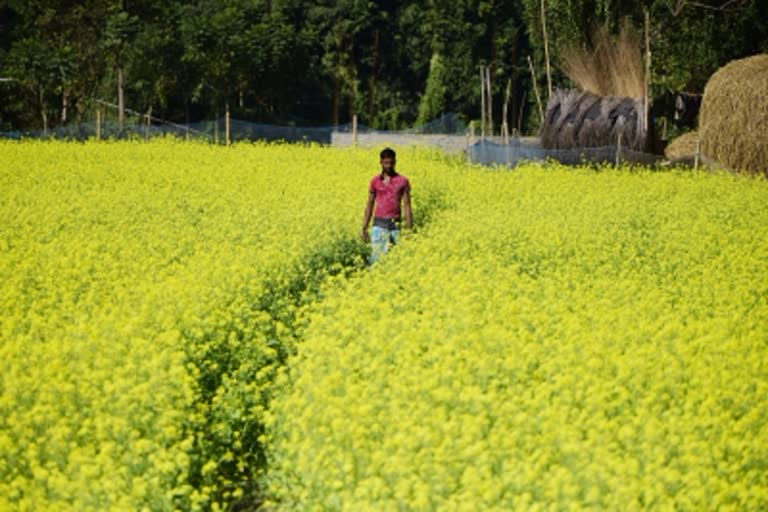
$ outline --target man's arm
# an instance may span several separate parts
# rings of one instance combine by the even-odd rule
[[[406,189],[403,194],[403,205],[405,213],[406,221],[406,229],[412,229],[413,224],[411,203],[410,190]]]
[[[375,201],[375,192],[371,191],[370,190],[364,216],[364,218],[361,235],[364,242],[369,242],[370,240],[368,229],[373,212],[374,205]]]

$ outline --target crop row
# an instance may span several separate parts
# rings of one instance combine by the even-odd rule
[[[768,189],[765,182],[722,175],[528,167],[507,174],[455,168],[445,191],[453,207],[367,273],[334,288],[308,312],[309,323],[297,356],[290,360],[269,413],[270,492],[278,509],[323,510],[704,510],[759,510],[768,508],[768,275],[764,270],[768,255]]]
[[[214,509],[238,502],[256,502],[260,493],[258,482],[264,468],[263,419],[275,370],[294,349],[296,313],[328,276],[345,274],[363,262],[365,247],[355,240],[370,177],[376,170],[377,156],[363,151],[340,152],[319,147],[248,145],[224,148],[166,140],[149,143],[115,143],[8,142],[0,144],[0,195],[0,467],[0,508],[20,510],[127,510]],[[428,168],[434,157],[419,157]],[[425,215],[431,205],[421,202]]]

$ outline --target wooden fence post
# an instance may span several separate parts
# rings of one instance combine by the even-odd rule
[[[357,114],[354,114],[352,120],[352,131],[353,147],[357,147],[358,143],[358,119]]]
[[[97,109],[96,112],[96,138],[97,140],[101,140],[102,132],[102,116],[101,109]]]
[[[487,98],[488,113],[487,117],[488,121],[488,135],[492,138],[494,134],[493,117],[492,92],[492,86],[491,81],[490,66],[486,66],[486,76]]]
[[[508,113],[508,106],[511,94],[511,79],[509,79],[507,85],[505,93],[505,99],[503,107],[502,136],[503,134],[505,144],[509,144],[509,136]]]
[[[694,160],[694,170],[698,170],[700,160],[701,152],[701,139],[697,138],[695,155]]]
[[[650,17],[648,9],[645,9],[645,44],[646,50],[645,61],[645,82],[644,86],[645,90],[644,113],[644,127],[647,138],[650,131],[649,122],[650,124],[650,91],[651,69],[650,29]]]
[[[215,112],[214,134],[214,143],[218,145],[219,143],[219,119],[218,115],[219,115],[218,105]]]
[[[622,133],[619,133],[617,143],[616,155],[615,164],[617,168],[620,165],[621,161],[622,137]]]
[[[475,120],[471,120],[467,132],[467,144],[466,151],[467,161],[471,163],[472,160],[471,155],[471,148],[475,142]]]
[[[230,113],[229,102],[227,101],[226,105],[225,120],[226,142],[227,146],[231,145],[231,117]]]
[[[486,98],[485,77],[484,66],[480,65],[480,70],[481,110],[481,119],[480,136],[485,138],[486,132]]]
[[[151,123],[151,114],[152,110],[151,105],[145,117],[145,140],[149,140],[149,136]]]
[[[516,129],[518,134],[522,133],[522,121],[524,112],[525,102],[527,98],[527,90],[524,90],[523,93],[517,118],[517,127]]]

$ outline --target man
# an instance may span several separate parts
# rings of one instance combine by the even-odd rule
[[[371,242],[372,246],[371,264],[377,261],[382,255],[388,251],[389,245],[396,245],[400,239],[401,229],[401,202],[405,211],[405,228],[409,231],[412,227],[412,215],[410,195],[410,183],[406,177],[397,173],[395,169],[396,161],[396,152],[390,148],[386,148],[380,152],[381,173],[373,177],[370,183],[369,192],[362,230],[362,237],[365,242]],[[368,229],[375,206],[375,214],[371,236]]]

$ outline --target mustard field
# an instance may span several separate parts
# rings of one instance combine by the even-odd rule
[[[704,510],[762,510],[768,504],[768,180],[725,174],[529,165],[511,171],[473,166],[428,150],[399,150],[397,167],[412,183],[416,231],[371,268],[359,235],[368,182],[378,169],[378,151],[303,146],[246,144],[224,147],[169,140],[148,142],[0,142],[0,510]]]

